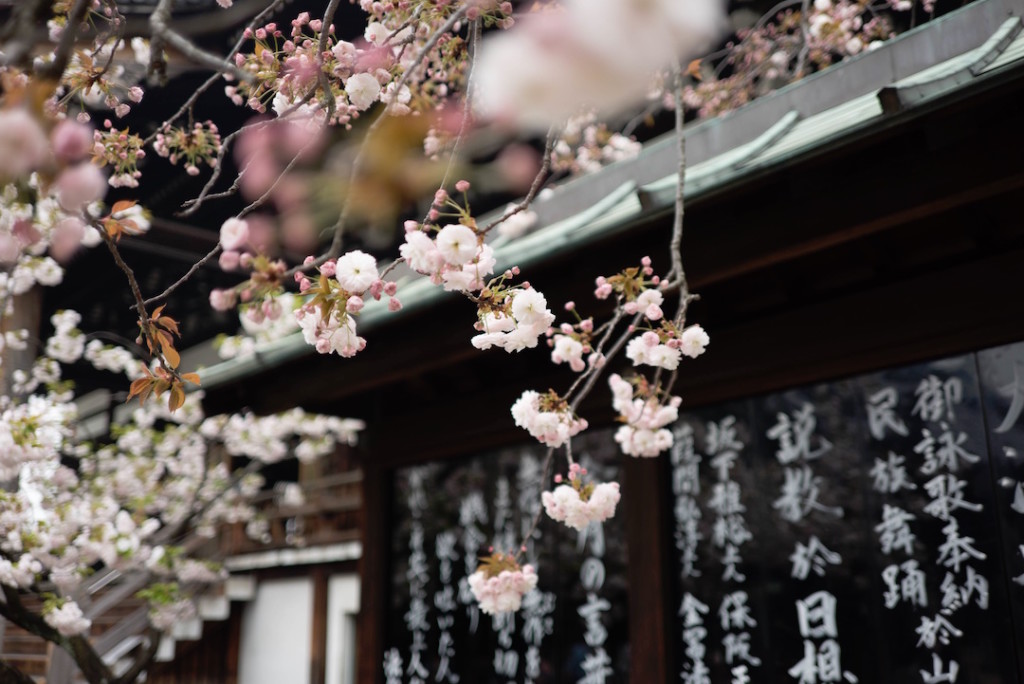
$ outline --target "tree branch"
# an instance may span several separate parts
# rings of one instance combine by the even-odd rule
[[[141,651],[135,659],[131,667],[123,674],[114,681],[113,684],[134,684],[142,672],[152,663],[160,644],[161,634],[157,629],[150,627],[147,631],[148,644]]]
[[[682,259],[682,242],[685,212],[685,174],[686,170],[684,116],[682,97],[682,71],[681,66],[678,62],[673,65],[673,93],[675,105],[675,126],[679,155],[672,235],[670,244],[671,269],[665,279],[666,283],[663,291],[679,290],[679,305],[675,319],[676,325],[681,325],[685,320],[686,311],[691,301],[700,297],[690,293]]]
[[[536,175],[526,196],[511,210],[489,223],[481,232],[485,234],[511,217],[527,209],[532,203],[548,175],[550,171],[553,148],[560,132],[560,127],[552,126],[547,135],[541,168]]]
[[[188,60],[218,72],[228,73],[243,81],[251,81],[255,79],[251,73],[238,68],[235,64],[203,50],[170,28],[169,23],[173,0],[161,0],[150,16],[150,25],[153,36],[157,45],[151,47],[155,50],[154,55],[159,55],[163,47],[161,43],[165,43],[173,47],[183,54]]]
[[[35,679],[24,674],[18,669],[10,664],[2,658],[0,658],[0,680],[14,684],[36,684]]]
[[[14,12],[13,19],[4,26],[3,37],[5,41],[12,41],[4,45],[2,64],[6,66],[27,67],[30,63],[29,56],[36,45],[37,29],[40,21],[39,16],[44,6],[49,6],[48,0],[24,0],[18,3]]]
[[[80,635],[68,637],[61,634],[47,623],[44,618],[27,609],[21,601],[18,591],[6,585],[1,585],[4,593],[5,602],[0,602],[0,614],[23,629],[62,648],[71,655],[90,684],[105,684],[112,679],[112,673],[85,637]]]
[[[67,22],[62,33],[57,47],[54,52],[54,57],[53,61],[43,66],[37,71],[37,75],[46,79],[59,80],[65,70],[70,59],[78,29],[84,18],[91,4],[91,0],[77,0],[68,15]]]
[[[144,301],[143,306],[150,306],[163,301],[181,286],[185,283],[199,270],[213,259],[219,255],[222,249],[219,242],[214,248],[198,261],[190,267],[188,271],[180,278],[161,293]]]
[[[202,84],[195,91],[172,116],[167,119],[152,133],[143,142],[143,146],[147,146],[153,142],[158,134],[192,108],[200,96],[223,78],[221,73],[215,73]],[[283,5],[285,0],[272,0],[269,5],[251,20],[248,25],[250,29],[260,24]],[[230,59],[236,54],[247,39],[244,30],[241,36],[236,42],[225,58]],[[151,68],[154,63],[154,55],[152,51],[157,49],[154,43],[151,43]]]

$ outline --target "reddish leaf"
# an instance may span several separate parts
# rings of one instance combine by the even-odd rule
[[[168,402],[168,408],[172,413],[182,406],[185,400],[185,392],[180,384],[175,384],[171,387]]]
[[[132,200],[120,200],[114,204],[111,210],[111,215],[124,211],[126,211],[136,205],[136,202]]]
[[[180,356],[173,346],[168,343],[162,344],[162,352],[165,360],[170,368],[177,368],[180,363]]]

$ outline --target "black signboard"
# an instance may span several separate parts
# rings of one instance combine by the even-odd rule
[[[1024,620],[1024,343],[685,412],[675,427],[668,483],[673,519],[665,546],[674,563],[671,595],[664,598],[675,614],[671,668],[683,684],[820,683],[1024,684],[1020,669]],[[396,476],[389,656],[393,675],[387,682],[623,682],[628,679],[626,549],[620,516],[606,523],[596,545],[593,529],[582,542],[566,527],[545,519],[528,545],[527,559],[539,565],[540,591],[508,622],[475,615],[471,598],[460,584],[490,546],[515,548],[540,504],[542,450],[522,447],[459,463],[400,470]],[[575,442],[599,480],[617,480],[618,455],[609,430],[596,430]],[[450,586],[455,601],[437,601]]]
[[[1015,382],[1024,383],[1024,344],[745,400],[684,415],[675,430],[677,440],[672,452],[675,519],[677,673],[686,684],[766,682],[868,682],[873,683],[1020,682],[1017,659],[1020,648],[1011,617],[1011,604],[1020,617],[1020,584],[1024,583],[1023,534],[1015,516],[1024,514],[1024,465],[1015,459],[1014,444],[1024,446],[1024,427],[1012,427]],[[1013,572],[1022,576],[1020,583],[1007,582]]]
[[[531,535],[530,530],[541,505],[541,491],[554,489],[553,472],[542,473],[546,449],[538,445],[505,450],[458,463],[433,464],[397,471],[393,513],[391,607],[384,667],[386,684],[436,682],[484,684],[514,682],[561,683],[588,681],[622,684],[628,681],[626,542],[621,516],[578,532],[544,517]],[[481,613],[465,581],[489,550],[514,551],[527,539],[523,562],[533,564],[539,575],[538,588],[525,596],[521,610],[495,618]],[[618,456],[610,431],[597,431],[573,441],[576,459],[596,482],[618,480]]]

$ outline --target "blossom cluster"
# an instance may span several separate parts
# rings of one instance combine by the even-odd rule
[[[482,43],[476,75],[475,107],[484,116],[539,130],[558,125],[584,108],[594,109],[600,115],[615,114],[644,97],[653,74],[677,60],[681,53],[698,54],[718,36],[723,20],[721,4],[710,0],[698,0],[684,3],[662,0],[641,3],[612,0],[569,0],[547,10],[526,16],[515,29],[488,38]]]
[[[365,339],[357,335],[355,318],[365,305],[365,299],[371,297],[379,301],[386,294],[390,312],[401,309],[401,301],[396,297],[397,285],[393,282],[385,282],[380,278],[375,257],[355,249],[336,260],[329,260],[319,266],[319,276],[315,282],[301,273],[295,274],[301,292],[309,296],[309,300],[294,312],[307,344],[313,345],[320,354],[336,353],[344,357],[351,357],[366,347]],[[314,263],[311,256],[306,264]]]
[[[493,250],[483,239],[472,226],[461,223],[452,223],[441,226],[431,223],[421,224],[415,221],[406,221],[404,241],[400,248],[400,254],[412,269],[431,278],[434,283],[442,285],[445,290],[468,293],[483,290],[494,270],[496,262]],[[440,189],[435,197],[435,207],[448,201],[447,193]],[[436,208],[431,211],[436,218],[440,216]]]
[[[806,17],[802,9],[786,9],[752,27],[738,32],[738,40],[729,43],[722,59],[694,71],[697,81],[686,86],[683,91],[683,106],[695,111],[699,117],[711,117],[736,108],[759,96],[828,66],[832,63],[874,48],[893,34],[891,21],[865,0],[816,0],[806,5]],[[896,10],[909,10],[914,3],[909,0],[890,0],[889,5]],[[664,96],[669,105],[672,97]]]
[[[490,296],[486,312],[481,315],[476,328],[482,332],[471,339],[473,346],[479,349],[488,349],[494,346],[513,352],[536,347],[539,338],[547,332],[555,317],[548,308],[546,299],[543,294],[536,290],[528,287],[503,290],[499,287],[487,288]]]
[[[264,114],[270,106],[279,117],[303,121],[315,129],[327,124],[351,126],[351,122],[377,102],[384,102],[390,114],[403,115],[418,107],[430,106],[448,94],[451,87],[459,87],[464,77],[464,41],[453,34],[434,42],[430,54],[413,74],[410,70],[415,55],[426,48],[430,35],[440,27],[454,9],[454,5],[418,6],[389,4],[389,12],[382,13],[380,3],[369,2],[364,9],[371,15],[361,42],[354,43],[336,38],[333,25],[327,26],[307,12],[300,13],[287,32],[273,22],[245,33],[254,43],[251,51],[234,55],[235,66],[251,75],[253,80],[226,86],[226,94],[236,103]],[[503,10],[511,11],[511,6],[507,3],[482,13],[489,19],[504,16]],[[423,103],[413,103],[414,95]],[[321,41],[326,49],[320,53]]]
[[[574,436],[587,427],[587,421],[575,415],[567,403],[552,390],[542,394],[532,390],[524,392],[510,409],[516,425],[525,429],[537,440],[549,447],[558,447],[565,444]]]
[[[662,399],[657,390],[641,377],[632,383],[615,374],[610,374],[609,383],[613,397],[613,407],[619,414],[620,421],[624,423],[615,433],[614,438],[624,453],[631,456],[654,457],[671,447],[673,439],[671,432],[664,427],[678,419],[678,408],[682,400],[675,396]]]
[[[83,633],[91,627],[92,621],[86,618],[77,603],[71,600],[65,600],[51,601],[44,604],[43,616],[46,623],[65,636],[71,636]]]
[[[551,492],[546,491],[542,493],[542,503],[548,516],[574,529],[581,531],[594,522],[602,522],[614,516],[616,506],[620,498],[618,482],[584,484],[582,478],[588,472],[578,464],[574,463],[569,466],[569,484],[560,484]],[[555,478],[556,483],[562,483],[562,477],[558,474]]]
[[[189,590],[222,581],[227,576],[221,566],[193,555],[194,551],[171,544],[183,533],[211,537],[222,523],[246,523],[246,531],[261,537],[266,531],[250,501],[265,484],[258,472],[237,477],[220,454],[244,458],[258,464],[275,462],[290,455],[307,461],[333,451],[339,443],[353,444],[362,422],[306,413],[299,409],[272,416],[241,415],[205,417],[200,406],[201,393],[190,393],[176,412],[155,401],[135,409],[110,426],[110,439],[86,442],[69,387],[62,379],[62,366],[87,360],[100,369],[123,373],[141,367],[126,350],[89,340],[79,328],[80,314],[63,310],[52,317],[53,334],[42,345],[43,354],[28,370],[13,371],[14,393],[0,397],[0,480],[18,483],[15,490],[0,493],[0,583],[24,591],[56,590],[44,603],[42,616],[53,629],[65,636],[86,632],[91,624],[69,597],[93,572],[139,573],[151,581],[140,595],[150,601],[150,620],[157,629],[169,630],[173,624],[196,611]],[[3,335],[4,346],[24,346],[26,336],[13,331]]]
[[[116,117],[122,118],[130,112],[132,104],[140,103],[145,91],[135,83],[134,72],[113,58],[122,41],[123,25],[120,18],[112,16],[109,5],[103,12],[95,11],[101,5],[97,1],[89,15],[94,18],[95,39],[91,50],[80,49],[75,51],[61,75],[56,92],[46,103],[47,110],[54,115],[67,113],[73,104],[80,108],[76,116],[79,121],[86,122],[91,118],[87,110],[105,108],[113,111]],[[55,21],[50,24],[50,39],[57,42],[65,27]],[[52,53],[44,57],[42,63],[55,57]],[[60,15],[58,20],[67,18]]]
[[[483,613],[493,615],[517,611],[521,607],[523,596],[537,586],[538,577],[533,567],[527,564],[520,567],[514,557],[510,554],[496,553],[484,559],[482,566],[468,578],[468,584]]]
[[[211,121],[195,122],[190,129],[182,127],[168,126],[157,133],[153,146],[158,155],[167,159],[172,164],[177,164],[180,159],[185,162],[184,168],[187,174],[194,176],[200,173],[199,164],[205,164],[213,168],[221,150],[221,138],[217,126]]]
[[[610,130],[606,124],[597,122],[593,112],[570,118],[553,150],[551,165],[553,170],[569,172],[574,175],[592,173],[609,164],[636,157],[640,152],[641,144],[632,138]]]
[[[708,335],[700,325],[692,325],[679,332],[673,323],[665,321],[657,330],[650,330],[630,340],[626,348],[626,355],[636,366],[648,365],[671,371],[676,370],[682,355],[694,358],[702,354],[710,340]]]
[[[574,372],[581,372],[588,366],[584,359],[584,355],[590,355],[589,361],[592,365],[598,361],[597,355],[593,352],[591,339],[594,329],[593,318],[582,319],[577,312],[575,303],[571,301],[565,304],[565,309],[573,313],[577,319],[577,324],[572,324],[565,322],[560,325],[556,334],[553,329],[549,331],[549,344],[552,348],[551,359],[553,363],[558,364],[567,363]]]
[[[0,263],[12,266],[0,278],[0,294],[21,294],[35,284],[54,285],[61,281],[63,271],[54,260],[67,261],[78,248],[96,246],[101,240],[101,234],[89,223],[103,211],[100,202],[106,193],[107,182],[101,170],[89,157],[98,153],[93,131],[86,125],[67,119],[55,123],[49,131],[44,130],[44,124],[28,111],[19,107],[0,110]],[[136,232],[144,232],[149,226],[149,219],[141,207],[134,206],[115,217],[122,224],[130,220]]]

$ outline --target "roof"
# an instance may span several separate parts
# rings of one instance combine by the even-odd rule
[[[689,203],[850,142],[1008,77],[1017,78],[1024,70],[1024,0],[981,0],[908,32],[878,48],[813,75],[719,117],[688,126],[685,132],[687,163],[684,193]],[[669,134],[645,146],[639,156],[567,183],[533,204],[539,224],[531,233],[511,241],[494,240],[498,271],[513,265],[526,267],[627,229],[635,223],[669,213],[674,202],[678,162],[675,134]],[[255,355],[214,364],[201,371],[204,388],[215,388],[251,374],[264,371],[315,352],[298,333],[259,347]],[[359,316],[361,333],[451,296],[425,279],[409,272],[398,284],[404,308],[398,313],[389,313],[381,302],[370,302]]]

